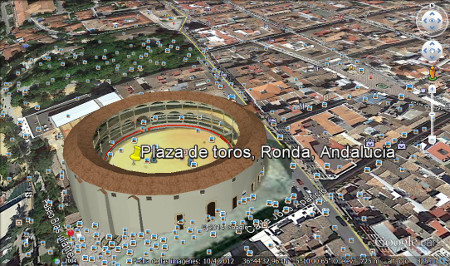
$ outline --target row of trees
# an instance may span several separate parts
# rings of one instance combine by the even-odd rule
[[[47,142],[39,138],[34,139],[27,143],[25,139],[20,134],[21,130],[19,126],[14,123],[11,117],[8,116],[2,119],[0,125],[0,133],[5,135],[4,145],[11,154],[12,155],[8,158],[2,154],[0,157],[1,166],[0,171],[2,178],[6,178],[10,174],[8,171],[8,165],[13,164],[25,166],[23,170],[25,172],[30,172],[34,171],[43,172],[51,165],[52,158],[54,153]]]
[[[40,191],[42,186],[39,182],[36,187],[37,192],[33,202],[33,210],[27,215],[34,220],[33,224],[29,225],[38,243],[42,240],[46,240],[46,248],[54,247],[58,247],[57,236],[53,231],[53,227],[48,218],[42,202],[48,198],[54,201],[55,206],[59,205],[60,188],[57,184],[56,178],[51,174],[46,174],[46,170],[51,168],[55,153],[51,148],[47,141],[37,138],[26,142],[20,135],[20,127],[14,123],[11,117],[8,116],[0,121],[0,132],[6,136],[4,144],[12,154],[10,158],[4,156],[0,156],[0,172],[3,177],[11,175],[16,178],[15,181],[2,188],[8,190],[21,183],[28,182],[23,179],[29,175],[34,177],[37,171],[42,177],[45,185],[46,193]],[[27,226],[17,227],[13,222],[7,236],[8,241],[14,242],[17,237],[19,237]],[[18,262],[19,250],[15,249],[8,253],[4,261],[10,260],[11,266]],[[19,165],[20,172],[9,173],[8,170],[11,164]],[[64,213],[55,210],[55,217],[59,218],[62,225],[64,222]],[[24,210],[21,210],[16,218],[24,219]],[[56,256],[60,256],[60,250],[56,248],[54,252]],[[17,179],[18,175],[22,179]]]
[[[12,118],[8,116],[4,118],[0,119],[0,133],[4,135],[4,140],[3,145],[11,154],[9,158],[5,156],[6,151],[4,151],[0,157],[0,174],[3,181],[5,179],[12,174],[9,170],[12,164],[21,165],[26,162],[26,155],[28,151],[28,146],[26,142],[20,135],[20,128],[14,123]],[[17,184],[12,182],[6,186],[1,188],[3,190],[7,190]],[[18,180],[15,182],[20,182],[23,180]]]
[[[81,43],[81,40],[76,39],[77,48],[74,53],[85,53],[73,59],[72,53],[58,54],[51,54],[52,61],[39,60],[32,70],[20,76],[16,77],[23,87],[31,86],[27,95],[16,92],[12,97],[12,106],[22,106],[24,101],[31,102],[38,102],[43,109],[68,98],[64,90],[71,82],[77,84],[75,95],[89,92],[101,81],[109,79],[113,85],[130,78],[156,73],[164,69],[171,69],[196,62],[200,53],[195,49],[189,49],[182,35],[163,32],[148,36],[142,35],[129,40],[118,40],[110,35],[103,35],[86,43]],[[165,53],[165,48],[172,44],[172,40],[176,40],[170,53]],[[157,39],[161,40],[162,48],[155,43]],[[187,63],[182,60],[191,52]],[[138,71],[138,65],[142,65],[144,71]],[[145,49],[148,44],[151,48],[151,52]],[[149,53],[148,57],[140,57],[145,53]],[[120,64],[120,70],[115,70],[117,64]],[[134,72],[129,72],[130,67],[135,68]],[[152,39],[150,44],[146,43],[147,39]],[[122,76],[123,72],[127,72],[127,77]],[[179,50],[173,49],[179,45]],[[164,60],[165,66],[160,65]],[[101,66],[100,71],[95,68]],[[103,55],[108,58],[103,60]],[[154,60],[149,63],[149,59]],[[154,63],[158,61],[158,66]],[[65,65],[61,66],[62,61]],[[142,43],[145,43],[143,48]]]

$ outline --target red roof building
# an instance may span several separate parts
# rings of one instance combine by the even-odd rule
[[[430,213],[431,214],[437,218],[438,218],[444,222],[448,222],[446,221],[450,220],[450,213],[447,211],[442,207],[435,207],[429,211]]]
[[[434,233],[434,234],[443,239],[450,235],[450,232],[445,228],[435,219],[428,224],[436,230]]]
[[[439,160],[443,162],[445,162],[449,160],[450,158],[450,145],[446,144],[442,142],[438,142],[438,143],[434,145],[426,151],[428,151],[428,152]]]

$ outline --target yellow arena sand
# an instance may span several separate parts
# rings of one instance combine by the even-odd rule
[[[188,155],[183,159],[157,159],[157,163],[145,163],[145,159],[137,160],[133,166],[133,160],[130,159],[130,155],[134,153],[134,147],[142,145],[152,145],[156,144],[161,148],[181,148],[187,150],[192,148],[197,145],[198,149],[205,148],[209,151],[209,157],[205,159],[197,158],[192,161],[197,162],[197,167],[201,167],[210,163],[216,160],[212,155],[212,149],[215,144],[219,148],[229,148],[228,144],[219,137],[210,132],[203,130],[198,131],[192,128],[170,128],[151,131],[137,135],[138,141],[136,145],[131,142],[131,138],[123,141],[114,147],[112,151],[114,155],[109,161],[109,163],[123,169],[139,172],[150,173],[168,173],[188,170],[192,168],[188,164]],[[211,136],[215,137],[215,143],[208,142]],[[151,154],[147,154],[145,158],[151,158]],[[120,147],[123,149],[123,153],[119,152]]]

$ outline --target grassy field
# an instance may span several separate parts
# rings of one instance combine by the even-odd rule
[[[181,34],[167,31],[150,35],[144,35],[125,40],[118,40],[112,35],[101,35],[90,41],[79,39],[71,45],[75,50],[62,53],[50,53],[51,60],[40,59],[33,68],[18,78],[22,87],[30,87],[28,95],[23,96],[22,93],[14,93],[12,102],[13,106],[23,106],[23,101],[38,102],[43,109],[66,98],[64,90],[69,83],[76,83],[76,94],[89,93],[95,85],[108,80],[114,85],[124,80],[139,76],[156,73],[163,70],[176,68],[196,62],[199,52],[188,44]],[[164,52],[169,45],[173,45],[169,53]],[[183,60],[189,52],[192,56]],[[48,50],[55,51],[52,45]],[[159,39],[162,45],[156,44]],[[174,49],[179,45],[179,50]],[[166,66],[161,66],[164,61]],[[173,39],[175,43],[171,44]]]
[[[187,150],[197,145],[199,149],[204,148],[208,149],[210,155],[205,159],[196,158],[193,162],[197,162],[199,167],[209,164],[215,160],[212,155],[212,149],[215,144],[219,148],[227,148],[228,144],[216,136],[215,143],[209,143],[209,137],[214,135],[209,132],[201,130],[197,133],[196,129],[188,128],[175,128],[171,129],[164,129],[156,131],[152,131],[138,136],[138,144],[131,143],[131,140],[126,140],[116,146],[113,151],[115,155],[109,160],[110,164],[117,166],[121,168],[133,171],[149,173],[166,173],[182,171],[192,169],[188,165],[187,157],[184,159],[158,159],[157,163],[145,163],[143,159],[134,163],[129,157],[134,151],[134,146],[158,144],[160,148],[181,148]],[[123,149],[123,153],[118,152],[121,147]],[[151,153],[145,157],[151,159]]]

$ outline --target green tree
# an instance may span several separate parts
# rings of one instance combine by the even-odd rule
[[[6,178],[8,175],[8,167],[9,163],[8,162],[8,158],[6,156],[0,155],[0,175],[2,179]]]
[[[47,141],[44,141],[40,139],[34,139],[31,145],[31,152],[28,157],[29,157],[29,163],[30,170],[35,171],[37,171],[41,173],[44,173],[46,169],[50,168],[52,164],[53,158],[55,152],[51,150],[51,149]]]

